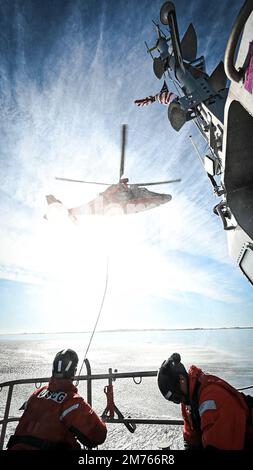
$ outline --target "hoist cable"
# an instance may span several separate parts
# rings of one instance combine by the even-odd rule
[[[84,358],[79,371],[78,376],[80,376],[86,358],[91,344],[92,340],[94,336],[99,319],[102,311],[106,295],[107,291],[108,284],[109,270],[109,257],[107,260],[106,273],[106,277],[104,291],[100,307],[94,327],[91,334],[89,342],[84,355]]]

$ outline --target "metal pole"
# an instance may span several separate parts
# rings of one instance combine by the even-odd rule
[[[8,419],[11,402],[13,390],[14,385],[10,385],[9,388],[8,393],[5,410],[3,423],[2,425],[0,441],[0,450],[4,449],[3,448],[6,430],[8,422]]]
[[[87,373],[87,401],[92,407],[92,386],[91,371],[91,367],[88,359],[86,357],[84,361],[85,362]]]
[[[196,152],[198,157],[200,160],[202,164],[203,167],[203,161],[200,153],[191,135],[189,135],[189,138]]]
[[[247,20],[253,9],[253,0],[246,0],[239,13],[235,22],[231,33],[228,41],[224,59],[224,66],[226,74],[229,79],[238,83],[243,79],[244,71],[236,69],[234,63],[234,58],[240,36],[240,35]]]
[[[118,424],[127,424],[125,423],[134,424],[146,424],[163,425],[167,424],[168,425],[183,425],[185,421],[178,419],[167,419],[169,420],[163,419],[155,419],[149,418],[151,419],[139,418],[120,418],[114,419],[107,418],[106,421],[107,423]]]

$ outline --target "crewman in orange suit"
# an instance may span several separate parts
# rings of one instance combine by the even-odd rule
[[[158,373],[158,386],[164,397],[168,400],[181,405],[182,414],[184,419],[184,429],[183,433],[186,450],[253,450],[253,397],[244,395],[222,379],[218,377],[205,373],[199,368],[193,365],[189,369],[188,374],[182,362],[179,353],[173,353],[168,360],[163,362]]]
[[[80,443],[87,448],[91,448],[103,443],[106,437],[107,431],[106,425],[94,411],[88,403],[79,395],[76,387],[74,386],[73,381],[77,369],[78,359],[76,352],[70,349],[66,349],[57,353],[53,363],[52,376],[48,385],[36,390],[30,397],[27,402],[23,405],[25,410],[16,429],[15,433],[10,439],[6,447],[11,450],[77,450],[81,448]]]

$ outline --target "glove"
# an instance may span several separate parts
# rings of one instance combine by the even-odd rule
[[[189,451],[196,451],[201,450],[203,449],[201,445],[199,446],[195,446],[191,444],[187,441],[184,438],[184,450]]]

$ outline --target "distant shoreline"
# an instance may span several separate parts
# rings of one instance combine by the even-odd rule
[[[206,327],[184,328],[135,328],[123,329],[103,330],[99,330],[95,333],[113,333],[136,332],[145,332],[150,331],[148,332],[171,331],[210,331],[215,330],[213,331],[220,330],[238,330],[253,329],[253,326],[241,326],[227,327]],[[24,332],[0,333],[0,337],[3,336],[20,335],[18,336],[27,335],[40,335],[63,334],[73,334],[92,333],[88,330],[86,331],[64,331],[56,332],[58,331],[52,332]]]

